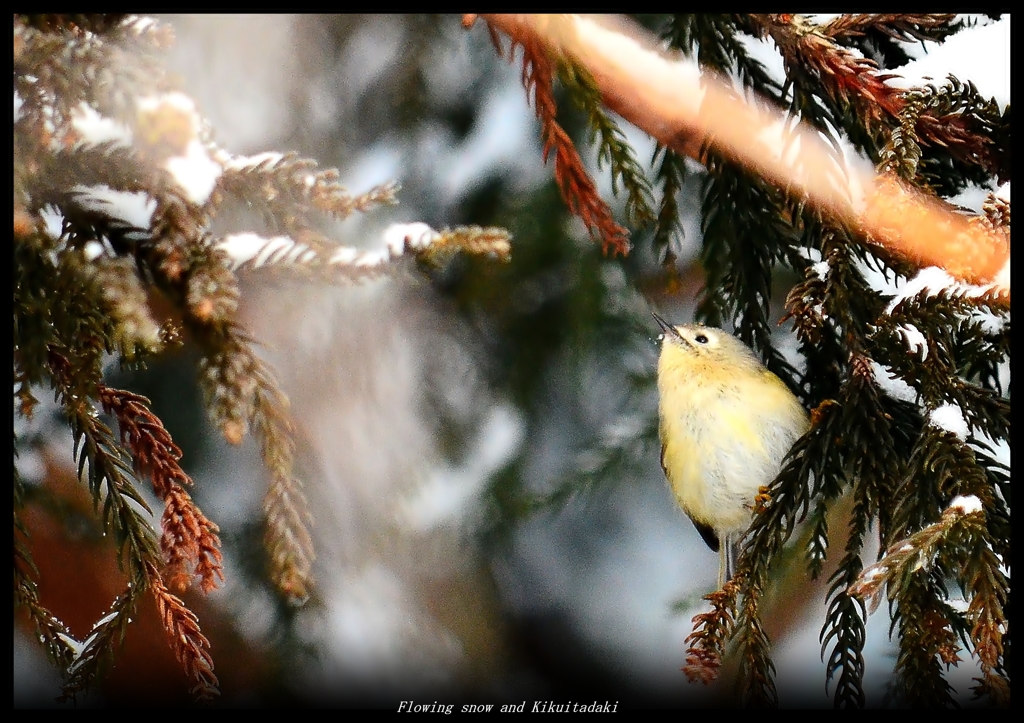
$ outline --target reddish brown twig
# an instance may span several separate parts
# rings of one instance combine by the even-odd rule
[[[203,515],[183,487],[193,482],[179,465],[181,452],[160,420],[147,408],[148,400],[139,395],[100,385],[99,394],[104,411],[117,419],[122,440],[131,452],[136,476],[150,478],[155,493],[163,499],[165,507],[162,519],[161,551],[167,564],[167,574],[171,585],[180,590],[185,589],[190,579],[189,567],[193,568],[204,592],[212,591],[223,578],[218,526]]]
[[[767,127],[786,122],[782,116],[774,117],[763,107],[755,108],[736,96],[727,84],[664,53],[646,32],[625,20],[591,16],[486,15],[487,22],[522,45],[537,44],[551,52],[566,54],[589,71],[609,108],[677,152],[700,161],[702,148],[709,143],[723,155],[739,162],[780,186],[804,194],[810,203],[865,231],[865,238],[884,245],[919,264],[940,266],[956,277],[975,283],[991,282],[1008,264],[1009,246],[1005,238],[970,223],[940,201],[881,176],[849,170],[849,185],[836,184],[834,157],[816,131],[798,128],[801,158],[798,167],[787,161],[780,146],[762,138]],[[872,87],[887,100],[892,92]],[[863,204],[850,201],[863,195]]]
[[[543,157],[545,162],[554,153],[556,182],[571,213],[581,219],[592,236],[601,239],[605,253],[626,255],[630,247],[627,230],[615,221],[609,206],[600,196],[571,139],[556,119],[557,108],[553,90],[554,64],[546,48],[533,38],[514,38],[514,43],[522,48],[523,54],[521,80],[529,96],[532,92],[536,114],[541,123],[544,142]]]

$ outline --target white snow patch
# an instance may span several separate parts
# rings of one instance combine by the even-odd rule
[[[972,81],[983,98],[993,98],[1003,110],[1010,105],[1010,16],[1005,16],[996,22],[966,29],[946,39],[941,45],[937,45],[925,55],[895,70],[900,74],[886,81],[889,86],[897,88],[909,88],[920,87],[930,83],[942,85],[950,74],[965,82]]]
[[[992,284],[982,286],[969,284],[957,280],[942,268],[931,266],[923,269],[913,278],[902,284],[898,284],[898,291],[887,307],[886,313],[892,313],[896,306],[904,300],[925,292],[929,295],[934,295],[944,290],[954,293],[964,293],[969,297],[979,297],[991,292],[993,288]]]
[[[353,263],[359,254],[359,250],[350,246],[344,246],[337,249],[331,256],[328,263],[333,264],[337,264],[348,265]]]
[[[421,222],[393,224],[382,233],[386,247],[392,255],[397,256],[403,253],[407,241],[410,248],[416,250],[424,249],[439,238],[439,234],[426,224]]]
[[[198,205],[204,204],[213,190],[223,170],[221,166],[212,159],[198,140],[194,139],[188,144],[184,155],[169,158],[166,163],[167,170],[184,191],[189,200]]]
[[[236,156],[231,156],[225,153],[219,154],[216,158],[223,166],[225,170],[242,170],[255,168],[265,163],[273,166],[280,162],[285,156],[279,152],[263,152],[249,156],[242,155]]]
[[[951,501],[948,509],[956,509],[964,514],[968,514],[976,512],[981,512],[983,508],[982,504],[978,497],[972,495],[967,496],[958,496]]]
[[[80,143],[84,145],[96,145],[113,141],[120,146],[131,146],[133,139],[133,135],[130,129],[122,123],[113,119],[101,115],[83,100],[71,113],[71,123],[81,138]]]
[[[135,228],[146,229],[150,227],[153,213],[156,207],[156,201],[144,192],[133,192],[119,191],[104,185],[87,186],[77,185],[71,190],[78,194],[76,201],[86,208],[123,221]]]
[[[315,258],[315,252],[304,244],[299,243],[287,236],[263,237],[253,233],[246,232],[227,235],[214,246],[226,253],[235,269],[247,263],[257,268],[269,262],[278,263],[305,263]]]
[[[926,361],[929,349],[927,341],[922,332],[914,324],[901,324],[896,329],[908,348],[915,356],[919,355],[920,361]]]
[[[915,389],[894,374],[887,368],[872,359],[871,364],[875,379],[879,387],[891,398],[914,403],[917,399],[917,393]]]
[[[937,407],[931,411],[928,417],[929,424],[942,430],[952,432],[962,440],[966,440],[969,433],[969,428],[961,410],[957,405],[947,403]]]

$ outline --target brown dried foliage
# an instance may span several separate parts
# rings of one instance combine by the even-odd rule
[[[1005,618],[1003,609],[997,610],[990,604],[990,600],[976,595],[970,602],[967,612],[968,621],[973,622],[970,634],[983,676],[980,680],[980,690],[975,692],[989,694],[998,705],[1005,706],[1010,703],[1010,690],[1007,678],[997,672],[1001,666],[1001,662],[1004,658],[1004,626],[1008,628],[1008,622]]]
[[[293,471],[293,440],[288,398],[278,388],[271,372],[253,350],[254,343],[240,327],[229,324],[223,326],[209,325],[194,328],[197,340],[204,349],[201,379],[210,398],[209,406],[213,417],[227,440],[236,444],[251,427],[258,438],[262,458],[272,477],[264,501],[267,529],[266,543],[270,559],[270,574],[276,585],[291,601],[299,603],[306,599],[313,583],[311,572],[315,551],[309,531],[311,521],[301,483]]]
[[[774,40],[788,65],[794,68],[811,69],[824,88],[836,102],[842,105],[853,105],[869,131],[897,119],[906,104],[905,91],[886,84],[893,75],[880,72],[875,61],[858,56],[835,42],[835,38],[860,33],[871,27],[898,39],[928,37],[917,28],[935,29],[948,24],[952,15],[865,15],[843,16],[822,26],[816,26],[797,16],[785,14],[749,15],[757,30]],[[999,166],[989,158],[992,142],[986,134],[971,128],[967,120],[959,115],[945,114],[939,117],[926,112],[916,119],[916,134],[925,142],[946,148],[967,162],[982,163],[988,170]]]
[[[556,120],[557,106],[554,96],[554,63],[541,43],[531,38],[514,38],[512,50],[518,45],[523,51],[521,81],[529,96],[532,92],[536,114],[541,123],[544,142],[543,158],[546,163],[553,151],[555,160],[555,175],[561,194],[571,213],[582,220],[592,237],[601,239],[605,253],[612,255],[626,255],[631,247],[627,230],[615,221],[609,206],[600,196],[593,181],[587,172],[571,138]],[[493,40],[496,36],[494,29],[489,27]]]
[[[204,516],[183,487],[193,482],[180,466],[181,452],[159,419],[148,409],[148,399],[131,392],[100,386],[100,400],[105,412],[117,418],[123,443],[131,450],[135,475],[150,479],[155,493],[163,499],[165,508],[162,518],[161,550],[166,563],[170,584],[181,591],[187,588],[190,580],[189,567],[193,570],[204,592],[214,589],[223,577],[221,565],[222,559],[217,525]]]
[[[952,250],[965,252],[951,269],[947,249],[933,249],[932,240],[951,223],[958,236],[968,224],[922,193],[898,187],[899,195],[875,206],[876,199],[869,197],[865,209],[858,211],[849,204],[848,188],[836,188],[834,154],[815,133],[801,130],[801,164],[797,169],[766,143],[751,143],[772,116],[738,99],[729,87],[702,74],[703,98],[699,104],[679,102],[678,87],[692,83],[689,73],[662,52],[655,40],[632,23],[589,16],[561,17],[499,14],[485,17],[490,27],[500,29],[520,45],[537,45],[571,57],[591,74],[607,106],[675,151],[701,161],[707,144],[775,184],[805,194],[811,205],[859,227],[869,241],[930,265],[939,265],[971,283],[985,283],[996,277],[1006,260],[1006,246],[976,237],[970,250],[957,241]],[[743,16],[748,31],[762,38],[770,34],[779,45],[793,78],[809,83],[812,95],[820,92],[823,83],[832,98],[845,98],[852,110],[885,121],[886,128],[894,125],[886,115],[899,112],[907,105],[905,92],[884,85],[884,76],[826,38],[812,23],[797,16]],[[970,143],[957,143],[960,133],[928,126],[930,116],[922,112],[915,126],[918,135],[933,143],[943,142],[959,157],[987,169],[998,165],[982,127],[972,134]],[[889,209],[900,205],[922,211],[925,223],[901,223],[896,239],[889,238]],[[881,186],[891,191],[893,185],[865,173],[858,179],[863,187]],[[634,42],[608,46],[605,33],[613,32]],[[807,79],[809,66],[819,78]],[[879,116],[878,105],[887,111]]]
[[[864,35],[867,30],[876,29],[897,40],[924,40],[932,38],[932,34],[926,31],[936,31],[946,27],[956,16],[948,14],[845,14],[837,16],[819,27],[819,31],[832,39]]]
[[[209,699],[219,694],[217,677],[214,673],[214,665],[209,650],[209,641],[201,632],[195,614],[177,597],[168,590],[155,566],[147,565],[146,573],[157,604],[159,614],[175,656],[186,672],[196,682],[190,692],[200,699]]]
[[[691,682],[700,681],[706,685],[717,679],[721,667],[725,643],[729,639],[736,617],[736,601],[740,586],[740,580],[735,577],[725,583],[721,590],[714,591],[703,598],[711,604],[711,610],[694,616],[693,621],[693,632],[685,639],[688,646],[686,664],[682,669]]]
[[[134,475],[151,479],[155,492],[165,500],[164,533],[160,544],[173,582],[183,588],[190,577],[184,570],[192,563],[205,591],[215,586],[217,578],[221,578],[219,541],[216,526],[202,515],[182,487],[192,482],[177,463],[182,454],[158,418],[148,409],[146,398],[98,383],[95,393],[105,412],[117,418],[122,442],[131,456]],[[187,674],[196,681],[192,693],[202,699],[218,694],[208,640],[201,634],[195,614],[167,589],[160,571],[155,546],[149,544],[147,530],[136,530],[139,520],[120,520],[114,532],[127,537],[133,552],[129,564],[133,578],[126,590],[116,599],[110,613],[94,625],[87,642],[69,668],[62,699],[67,699],[90,685],[122,636],[141,593],[147,590],[153,593],[169,643]],[[108,501],[117,500],[115,507],[131,509],[126,499],[140,500],[127,479],[122,478],[113,455],[101,448],[107,431],[91,411],[91,404],[71,391],[77,376],[72,363],[59,351],[50,346],[48,357],[49,370],[67,411],[86,439],[79,460],[89,460],[89,474],[106,478]],[[114,518],[104,515],[108,526]]]
[[[292,471],[294,448],[291,420],[286,413],[288,401],[275,387],[261,386],[257,395],[254,420],[263,458],[272,475],[263,503],[267,527],[265,539],[270,556],[271,576],[282,592],[292,601],[300,603],[307,599],[313,582],[311,573],[315,550],[309,531],[311,521],[307,503],[301,484]]]

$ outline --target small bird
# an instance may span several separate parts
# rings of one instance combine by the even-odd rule
[[[760,487],[769,484],[779,473],[783,460],[797,439],[809,429],[808,413],[783,381],[765,367],[749,347],[723,330],[698,324],[672,326],[655,312],[654,317],[663,330],[657,374],[662,467],[677,501],[711,549],[720,553],[719,588],[734,575],[739,542],[751,522],[754,502]]]

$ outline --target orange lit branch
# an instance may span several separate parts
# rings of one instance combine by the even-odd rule
[[[800,139],[783,145],[777,129],[787,122],[780,112],[738,99],[727,83],[660,49],[655,40],[645,31],[622,17],[549,15],[483,15],[488,23],[521,44],[542,44],[555,52],[569,55],[591,73],[608,107],[675,151],[700,161],[704,143],[775,183],[805,195],[812,204],[861,229],[876,242],[891,248],[919,265],[939,265],[958,278],[975,283],[992,282],[1008,263],[1010,242],[981,223],[971,223],[940,200],[926,196],[890,176],[849,168],[844,179],[819,133],[807,126],[794,129]],[[792,147],[797,142],[800,151],[796,160],[784,158],[784,146]],[[999,275],[1008,296],[1009,274]],[[466,16],[464,25],[472,25],[473,16]]]

